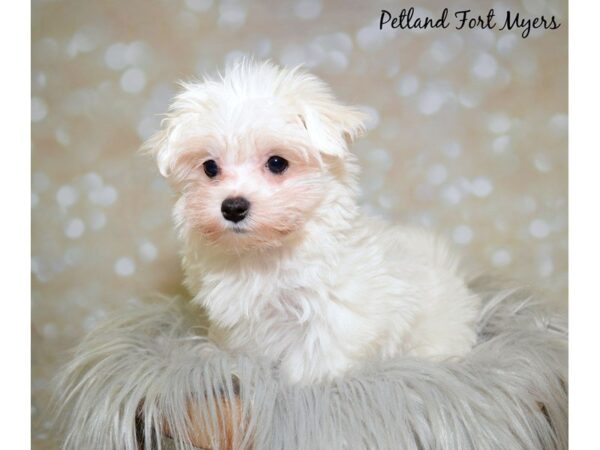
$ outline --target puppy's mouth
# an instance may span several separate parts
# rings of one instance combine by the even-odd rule
[[[233,226],[229,229],[236,234],[243,234],[248,233],[248,230],[246,228],[236,225]]]

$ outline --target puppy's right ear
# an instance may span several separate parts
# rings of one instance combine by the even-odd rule
[[[149,139],[145,141],[140,149],[142,153],[152,155],[156,160],[159,171],[164,177],[169,177],[171,170],[171,165],[172,155],[170,155],[169,146],[169,142],[174,126],[172,119],[168,117],[162,120],[160,130],[156,131]]]
[[[185,159],[187,149],[181,144],[185,137],[196,130],[201,122],[201,116],[207,105],[208,97],[207,88],[208,82],[185,83],[180,81],[181,92],[175,98],[169,108],[168,112],[161,122],[160,129],[151,136],[142,146],[140,151],[154,156],[160,173],[165,177],[176,179],[184,175],[185,169],[180,163]]]

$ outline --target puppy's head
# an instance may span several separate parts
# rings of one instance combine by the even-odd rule
[[[144,145],[155,155],[160,171],[181,194],[175,210],[175,218],[184,233],[202,237],[206,242],[236,251],[252,248],[281,245],[286,239],[302,229],[324,202],[333,201],[332,193],[353,183],[352,160],[347,144],[363,130],[363,115],[355,109],[337,103],[324,83],[315,77],[296,70],[280,69],[269,63],[257,64],[244,62],[232,66],[218,79],[207,79],[199,83],[184,83],[182,91],[174,101],[160,131]]]

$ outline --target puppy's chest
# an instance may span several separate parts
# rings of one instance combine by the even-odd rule
[[[211,318],[230,326],[240,322],[261,322],[262,326],[304,324],[322,308],[322,303],[326,301],[330,290],[321,267],[290,267],[282,266],[272,271],[259,270],[223,271],[216,273],[206,273],[204,277],[197,297],[207,309]]]

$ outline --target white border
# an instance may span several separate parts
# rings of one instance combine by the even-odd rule
[[[31,401],[30,392],[31,366],[30,351],[31,347],[30,302],[31,298],[30,259],[30,202],[30,148],[30,108],[31,8],[29,0],[12,2],[9,10],[5,5],[0,18],[0,54],[2,58],[2,79],[0,83],[0,123],[2,134],[0,149],[2,153],[0,173],[0,192],[1,218],[0,249],[2,253],[0,270],[2,286],[2,315],[1,338],[3,367],[1,371],[2,402],[0,422],[8,432],[4,433],[1,447],[26,449],[31,447]]]
[[[570,127],[569,150],[570,258],[570,432],[572,449],[588,449],[597,441],[597,410],[599,406],[599,362],[600,296],[595,271],[600,248],[599,242],[600,230],[600,151],[597,134],[600,130],[599,93],[600,74],[597,45],[600,22],[600,7],[596,2],[572,1],[569,10],[569,117]],[[3,300],[2,353],[4,365],[2,372],[3,399],[2,422],[10,432],[4,433],[2,446],[6,448],[26,448],[23,442],[30,441],[30,193],[30,2],[11,2],[11,11],[3,11],[0,28],[0,53],[3,57],[0,116],[3,159],[1,195],[0,199],[3,211],[1,240],[2,256]]]
[[[600,115],[598,111],[600,72],[597,46],[599,38],[600,18],[600,8],[597,2],[579,0],[571,3],[569,10],[569,208],[569,219],[570,367],[569,387],[570,399],[570,449],[589,449],[597,445],[598,437],[599,378],[600,368],[599,358],[600,300],[599,290],[600,282],[595,271],[600,265],[596,259],[600,254],[600,163],[598,137],[600,130]]]

